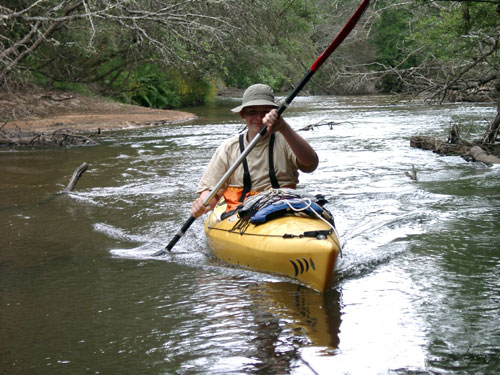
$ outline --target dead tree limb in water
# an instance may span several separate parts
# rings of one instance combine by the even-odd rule
[[[321,126],[328,126],[331,131],[335,125],[341,125],[344,123],[340,122],[334,122],[332,121],[326,122],[322,120],[322,121],[319,122],[314,124],[310,124],[306,126],[299,129],[299,131],[304,131],[315,130],[315,129],[320,127]],[[348,123],[352,125],[352,123],[346,122]]]
[[[430,150],[438,154],[443,155],[462,155],[467,154],[470,148],[470,145],[462,144],[455,144],[449,143],[445,140],[443,140],[429,136],[412,136],[410,139],[410,146],[415,148],[419,148],[425,150]]]
[[[470,149],[470,155],[477,161],[483,162],[487,164],[500,164],[500,158],[497,157],[493,155],[486,153],[482,148],[478,146],[475,146]]]
[[[484,136],[483,135],[482,144],[485,145],[490,144],[494,144],[500,134],[500,110],[492,121],[489,126]]]
[[[497,113],[494,119],[490,123],[487,130],[483,136],[482,141],[482,146],[493,145],[496,141],[500,134],[500,70],[498,73],[497,80],[495,86],[496,95],[497,99]],[[500,14],[500,1],[497,9]]]
[[[84,162],[79,167],[75,169],[69,183],[63,192],[67,193],[73,190],[82,174],[87,170],[88,166],[88,164]]]
[[[467,160],[479,161],[488,164],[500,164],[500,159],[498,156],[498,146],[496,151],[494,146],[488,147],[483,145],[482,140],[471,142],[462,139],[457,125],[453,125],[450,131],[450,135],[447,140],[428,136],[412,136],[410,139],[410,147],[419,148],[425,150],[430,150],[441,155],[452,155],[461,156]],[[490,152],[497,155],[492,155],[487,152]],[[483,148],[487,148],[486,152]]]
[[[410,172],[406,171],[405,174],[407,176],[414,181],[417,181],[417,173],[416,169],[414,165],[412,165],[412,171]]]

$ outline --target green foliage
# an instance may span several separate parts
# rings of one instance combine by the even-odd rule
[[[122,73],[122,79],[118,79],[114,85],[116,88],[121,87],[120,94],[117,98],[122,101],[147,107],[167,109],[168,108],[178,108],[187,106],[198,105],[210,102],[215,95],[215,83],[210,80],[195,76],[183,75],[177,71],[164,71],[160,66],[152,64],[143,64],[125,79]]]
[[[462,59],[469,59],[478,54],[480,46],[480,40],[486,35],[495,35],[494,29],[500,24],[500,19],[499,14],[495,11],[496,5],[484,3],[472,3],[457,4],[446,11],[442,11],[435,15],[427,17],[420,17],[416,23],[413,34],[408,37],[409,41],[425,46],[427,53],[431,54],[436,58],[441,60]]]
[[[373,42],[377,48],[377,61],[383,65],[394,66],[403,58],[403,48],[405,39],[408,33],[408,21],[411,16],[407,10],[394,8],[384,11],[382,14],[379,21],[375,24]]]
[[[375,46],[377,51],[376,56],[376,61],[379,65],[380,69],[384,69],[392,68],[398,65],[404,69],[418,64],[418,56],[411,56],[401,64],[406,57],[411,43],[407,40],[410,33],[410,22],[412,18],[412,14],[409,9],[401,8],[388,8],[383,11],[379,20],[374,26],[374,35],[372,42]],[[378,84],[378,88],[383,91],[388,92],[397,90],[399,85],[397,76],[392,73],[387,73]]]
[[[377,62],[382,70],[396,69],[397,71],[386,72],[377,87],[385,91],[397,91],[405,78],[405,74],[411,74],[411,70],[417,67],[426,66],[427,70],[423,74],[430,80],[437,78],[447,80],[457,72],[463,66],[480,58],[489,47],[492,39],[498,39],[498,26],[500,22],[500,16],[496,9],[496,5],[492,3],[476,2],[451,2],[437,6],[429,6],[428,1],[420,0],[413,9],[409,6],[396,6],[393,0],[384,0],[375,4],[382,9],[380,17],[374,26],[373,42],[377,49]],[[498,66],[498,54],[493,54],[489,59],[489,66]],[[480,75],[480,69],[488,70],[488,64],[484,67],[477,66],[476,74]]]
[[[316,1],[299,1],[276,0],[272,1],[265,1],[265,6],[257,7],[251,2],[241,2],[241,13],[251,15],[251,19],[245,20],[248,24],[242,24],[244,32],[240,34],[228,48],[220,76],[228,86],[243,88],[258,82],[266,83],[278,91],[291,81],[295,81],[297,73],[304,73],[303,67],[300,63],[302,59],[309,63],[312,59],[308,56],[312,56],[316,53],[314,43],[311,42],[310,36],[316,22],[319,22],[320,10],[317,6]]]
[[[226,75],[224,79],[227,86],[245,88],[255,83],[264,83],[269,85],[276,90],[280,90],[286,79],[284,72],[285,67],[287,63],[287,57],[276,49],[269,48],[260,50],[247,48],[241,55],[243,59],[227,62],[227,71],[231,73]],[[258,60],[252,59],[252,55],[258,57]]]
[[[71,91],[77,93],[89,96],[91,96],[95,94],[91,87],[85,83],[66,80],[56,80],[46,74],[42,71],[38,71],[25,71],[18,73],[17,78],[18,76],[19,81],[28,82],[37,86],[67,91]],[[30,59],[34,59],[31,56]]]
[[[103,2],[90,2],[86,5],[110,17],[94,17],[91,24],[88,17],[68,17],[68,21],[56,27],[30,55],[23,59],[13,74],[23,80],[29,78],[42,85],[87,92],[94,91],[112,96],[126,102],[159,108],[173,108],[204,103],[215,95],[215,79],[223,81],[226,86],[244,88],[256,82],[268,83],[277,91],[287,90],[301,79],[306,69],[345,24],[360,2],[348,0],[255,0],[240,2],[231,1],[217,2],[187,2],[185,7],[165,7],[162,1],[117,2],[116,8],[108,9]],[[307,86],[313,92],[343,93],[356,87],[358,81],[373,90],[374,69],[382,78],[377,88],[386,91],[397,91],[417,67],[420,83],[439,74],[441,79],[463,65],[474,60],[498,38],[499,14],[496,10],[497,3],[463,1],[435,2],[430,6],[428,0],[405,2],[397,0],[376,0],[370,7],[352,33]],[[3,48],[21,40],[33,29],[28,17],[53,15],[61,18],[66,7],[49,9],[57,4],[53,0],[37,3],[37,7],[29,7],[32,2],[7,0],[6,5],[11,8],[27,9],[24,14],[0,25]],[[476,75],[496,69],[500,65],[498,53],[490,55],[482,67],[478,65]],[[52,24],[44,21],[38,27],[40,32],[24,45],[28,46]],[[132,22],[125,9],[154,16],[139,17]],[[85,7],[76,7],[72,15],[82,15]],[[4,64],[14,58],[13,54],[2,60]]]

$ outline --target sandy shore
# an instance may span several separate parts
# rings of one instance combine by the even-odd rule
[[[107,101],[99,98],[85,96],[72,93],[56,91],[44,91],[40,89],[32,89],[34,90],[15,93],[0,93],[0,127],[2,132],[10,134],[29,133],[50,133],[63,130],[68,132],[84,134],[144,127],[165,125],[187,121],[196,117],[194,114],[182,111],[168,110],[159,110]]]

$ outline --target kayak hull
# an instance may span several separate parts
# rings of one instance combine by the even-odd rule
[[[249,224],[244,231],[232,230],[238,219],[236,214],[221,221],[220,216],[225,210],[225,204],[217,206],[205,222],[205,231],[209,246],[216,257],[227,263],[266,273],[275,273],[293,278],[301,283],[321,292],[325,291],[330,286],[332,281],[336,262],[340,249],[339,241],[335,233],[327,223],[320,219],[306,216],[284,216],[259,225]],[[304,236],[304,232],[321,232],[316,236]]]

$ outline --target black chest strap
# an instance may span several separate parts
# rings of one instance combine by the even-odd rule
[[[273,149],[274,151],[275,134],[270,135],[269,150],[269,177],[273,188],[276,189],[280,188],[280,186],[276,176],[274,165],[274,154]]]
[[[272,187],[276,189],[280,187],[276,175],[274,167],[274,158],[273,154],[275,138],[275,134],[271,134],[269,142],[269,176],[271,183]],[[252,184],[249,170],[248,165],[246,158],[242,161],[244,171],[243,178],[243,190],[239,200],[241,202],[243,202],[247,193],[251,191]],[[244,138],[245,134],[240,134],[239,139],[240,152],[244,152]]]
[[[243,190],[239,200],[241,202],[243,202],[245,197],[247,193],[251,191],[251,188],[252,184],[249,170],[248,165],[246,158],[242,162],[244,170],[243,181]],[[239,139],[240,152],[243,153],[244,149],[244,138],[245,134],[240,134]]]

